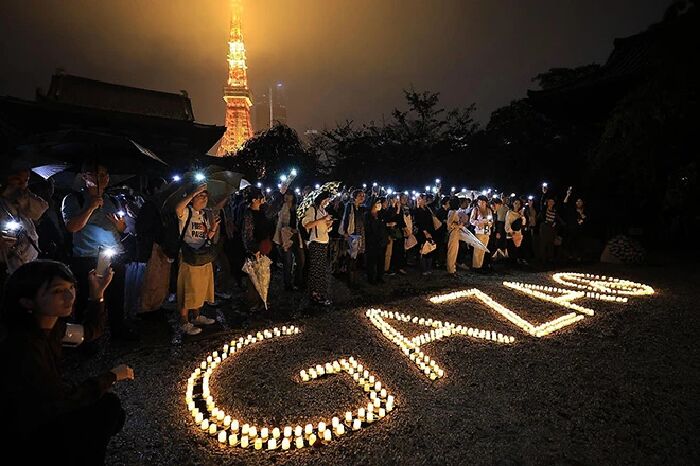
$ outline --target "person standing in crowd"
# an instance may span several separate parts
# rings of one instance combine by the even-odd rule
[[[284,195],[284,202],[281,209],[278,214],[278,218],[273,240],[276,245],[283,264],[283,271],[284,287],[286,291],[297,290],[302,286],[302,273],[304,265],[303,251],[301,248],[301,238],[297,229],[297,206],[295,194],[288,190]]]
[[[105,317],[104,297],[114,273],[108,269],[101,277],[92,269],[87,278],[89,299],[80,325],[66,323],[65,319],[72,313],[75,296],[76,279],[68,267],[59,262],[39,260],[21,266],[11,275],[5,288],[5,297],[2,308],[2,321],[5,331],[0,340],[0,369],[4,375],[0,380],[0,396],[4,423],[8,428],[3,440],[20,454],[23,462],[30,464],[104,464],[106,448],[111,438],[121,430],[125,420],[125,413],[117,396],[110,390],[114,383],[135,378],[133,370],[122,363],[109,371],[76,384],[65,381],[61,370],[62,344],[77,344],[98,338],[104,329]]]
[[[348,243],[349,258],[348,273],[349,284],[353,285],[357,284],[358,270],[364,260],[365,246],[365,228],[364,223],[366,210],[363,204],[365,200],[365,193],[361,190],[355,190],[352,194],[352,199],[346,204],[341,225],[341,229],[340,233],[344,235]]]
[[[446,227],[447,218],[450,207],[450,199],[447,195],[441,198],[438,197],[440,200],[438,208],[435,210],[429,207],[434,216],[440,221],[440,226],[435,228],[434,239],[437,247],[434,253],[434,262],[436,267],[442,267],[446,261],[446,245],[449,234]]]
[[[462,227],[470,226],[471,200],[469,197],[464,197],[459,199],[459,208],[457,211],[458,219]],[[462,270],[468,270],[469,266],[467,265],[469,260],[468,253],[469,247],[464,241],[460,241],[458,246],[457,267]]]
[[[126,325],[124,302],[125,276],[124,249],[121,242],[122,236],[126,229],[126,223],[116,202],[104,192],[109,183],[109,174],[107,168],[93,160],[84,162],[80,175],[85,187],[79,192],[70,193],[63,199],[62,214],[66,230],[73,235],[73,254],[71,266],[78,282],[76,301],[76,318],[82,318],[79,314],[87,303],[88,275],[97,265],[100,250],[111,250],[116,254],[112,260],[114,276],[105,297],[109,320],[111,338],[135,341],[139,339],[138,335]]]
[[[555,257],[555,240],[557,236],[557,230],[559,226],[564,226],[564,223],[560,217],[555,206],[555,200],[552,196],[548,196],[546,202],[546,206],[544,210],[540,212],[538,220],[539,225],[540,259],[542,263],[551,263]]]
[[[529,196],[527,200],[527,205],[525,209],[525,214],[527,222],[525,242],[527,244],[523,246],[524,250],[530,259],[535,258],[538,254],[538,224],[537,222],[538,212],[535,206],[534,196]]]
[[[416,230],[416,237],[418,244],[419,252],[422,251],[426,242],[430,242],[434,243],[434,236],[435,232],[432,213],[427,207],[427,202],[428,196],[425,194],[420,194],[417,199],[417,203],[413,213]],[[432,264],[434,251],[426,254],[420,254],[420,269],[423,276],[428,275],[432,273]]]
[[[385,283],[383,279],[385,258],[385,253],[388,241],[388,234],[385,220],[382,214],[382,203],[384,199],[379,196],[371,206],[369,212],[367,212],[365,220],[365,230],[366,244],[365,251],[367,264],[366,269],[368,282],[373,285]]]
[[[5,277],[13,272],[23,264],[36,260],[41,252],[38,245],[39,239],[34,222],[40,218],[48,208],[48,202],[30,191],[28,185],[30,174],[29,168],[20,164],[13,164],[8,175],[4,181],[0,195],[0,227],[3,237],[0,243],[0,284],[4,283]]]
[[[502,198],[494,197],[491,202],[494,218],[495,216],[494,233],[494,237],[492,240],[495,246],[495,250],[492,256],[495,260],[499,256],[506,257],[506,244],[505,218],[508,211],[508,207],[505,203]]]
[[[446,230],[448,235],[447,240],[447,244],[446,267],[449,274],[456,274],[457,263],[460,241],[460,229],[463,225],[459,212],[459,200],[456,198],[451,198],[449,202],[449,211],[446,220]]]
[[[316,196],[311,207],[306,211],[301,221],[302,226],[309,232],[309,268],[308,287],[312,303],[327,306],[331,305],[330,294],[330,272],[328,252],[329,231],[333,223],[333,218],[326,213],[325,209],[330,200],[330,192],[324,191]]]
[[[475,235],[480,242],[486,246],[489,244],[489,240],[493,229],[493,213],[488,204],[488,198],[483,195],[477,196],[477,205],[472,211],[470,219],[470,223],[475,229]],[[485,251],[475,248],[473,253],[472,264],[472,269],[483,271]]]
[[[563,202],[565,207],[566,216],[568,251],[570,258],[579,262],[583,260],[586,255],[587,244],[587,240],[590,230],[588,212],[585,207],[584,201],[581,197],[577,197],[573,208],[569,208],[569,201],[574,188],[570,186]]]
[[[389,206],[385,213],[386,224],[388,229],[390,243],[386,249],[390,251],[388,268],[384,268],[389,271],[389,275],[394,275],[397,273],[406,273],[403,270],[405,262],[404,234],[404,230],[406,226],[401,205],[399,196],[395,194],[389,197]]]
[[[255,188],[250,190],[247,196],[247,203],[248,207],[243,214],[242,227],[242,234],[245,250],[248,257],[252,257],[269,256],[272,250],[272,243],[271,239],[272,235],[271,226],[265,214],[264,205],[266,201],[265,195],[259,189]],[[247,286],[246,300],[251,312],[255,312],[264,308],[264,304],[258,292],[252,282],[249,280]]]
[[[178,218],[182,241],[177,281],[177,299],[180,316],[180,330],[187,335],[195,335],[201,332],[200,326],[213,324],[215,320],[200,314],[202,308],[206,302],[213,304],[215,299],[214,290],[213,261],[217,255],[213,252],[216,243],[220,217],[212,220],[206,209],[208,199],[207,184],[200,184],[189,193],[185,192],[184,197],[175,205],[175,212]],[[195,263],[189,259],[190,255],[186,248],[201,252],[205,249],[211,250],[209,261],[203,264]],[[189,316],[190,310],[194,316],[191,322]]]
[[[512,208],[506,213],[505,220],[505,231],[507,242],[507,250],[510,260],[520,265],[528,265],[522,257],[521,250],[523,238],[523,233],[527,224],[527,220],[522,207],[522,202],[519,198],[515,198],[512,204]]]

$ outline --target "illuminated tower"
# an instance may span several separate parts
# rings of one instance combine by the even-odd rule
[[[231,20],[228,59],[229,71],[227,84],[224,88],[224,94],[223,98],[226,103],[226,131],[217,152],[218,156],[234,155],[240,149],[244,142],[252,136],[252,130],[250,114],[250,108],[252,104],[251,97],[247,82],[247,71],[245,49],[241,30],[242,0],[231,0],[232,13]]]

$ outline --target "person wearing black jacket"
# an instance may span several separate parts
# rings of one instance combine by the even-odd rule
[[[366,213],[364,224],[365,228],[365,249],[367,268],[367,276],[369,284],[380,284],[385,283],[383,279],[385,260],[385,253],[388,242],[388,233],[386,225],[386,220],[382,214],[382,206],[383,198],[377,198],[375,202],[370,206],[370,211]]]
[[[433,236],[435,232],[432,212],[426,207],[427,198],[427,194],[420,194],[417,200],[417,205],[413,212],[414,222],[416,231],[415,235],[417,240],[419,253],[422,249],[425,242],[434,242]],[[422,275],[427,275],[432,273],[432,264],[434,251],[427,254],[420,254],[420,267]]]
[[[23,462],[34,464],[39,461],[61,462],[67,464],[103,464],[107,445],[111,437],[120,431],[126,418],[118,397],[109,391],[115,382],[134,378],[133,370],[124,364],[77,384],[69,383],[63,379],[61,367],[62,344],[93,340],[101,335],[105,327],[104,291],[112,280],[113,273],[110,268],[100,277],[94,270],[89,273],[89,298],[82,325],[68,324],[64,320],[73,310],[76,280],[69,268],[60,262],[40,260],[22,266],[13,273],[6,284],[6,292],[2,310],[3,337],[0,337],[0,368],[3,374],[0,384],[0,399],[2,404],[3,424],[12,428],[3,438],[20,453]]]

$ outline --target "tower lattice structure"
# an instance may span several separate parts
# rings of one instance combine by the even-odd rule
[[[226,103],[226,130],[217,151],[218,156],[234,155],[253,134],[251,121],[250,110],[252,103],[251,95],[248,85],[245,47],[242,35],[242,0],[231,0],[231,6],[232,10],[231,17],[228,59],[228,80],[224,90],[223,98]]]

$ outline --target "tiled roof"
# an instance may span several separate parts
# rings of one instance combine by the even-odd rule
[[[194,117],[191,102],[185,91],[178,94],[124,86],[58,72],[52,76],[51,84],[48,92],[39,99],[63,104],[114,111],[188,121],[194,121]]]

